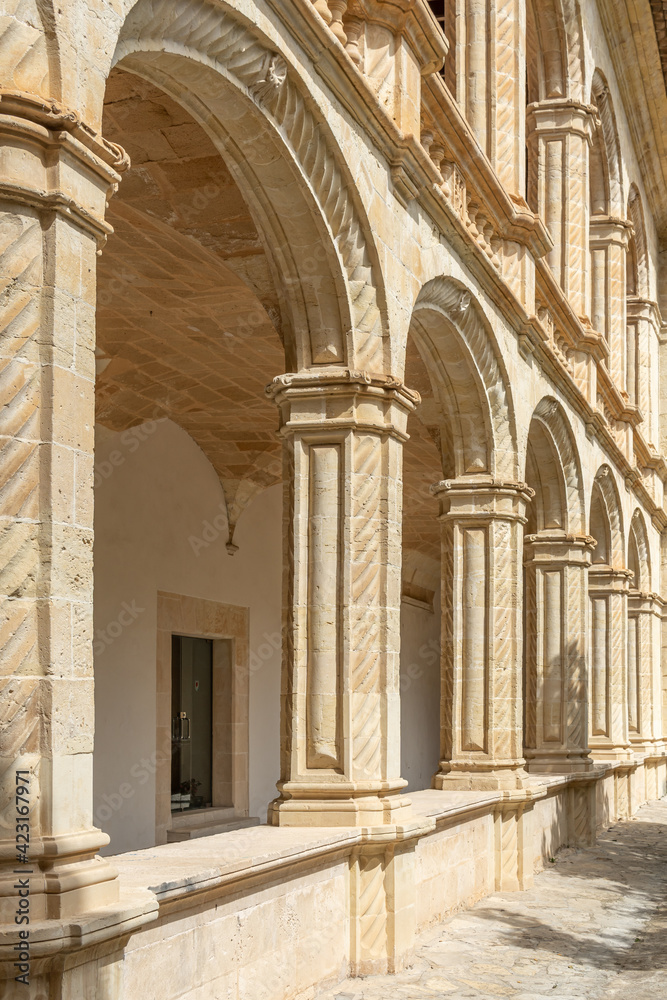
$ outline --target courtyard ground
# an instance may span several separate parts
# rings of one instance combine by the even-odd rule
[[[492,894],[473,908],[459,913],[420,936],[415,965],[399,975],[351,979],[320,995],[317,1000],[420,1000],[426,998],[492,1000],[497,997],[511,997],[515,1000],[580,1000],[665,1000],[667,996],[667,798],[645,805],[632,820],[620,822],[601,835],[593,847],[579,850],[565,849],[535,878],[534,887],[525,892]]]

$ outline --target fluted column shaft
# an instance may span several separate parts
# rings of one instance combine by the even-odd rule
[[[280,796],[271,807],[272,823],[283,825],[364,825],[391,822],[408,811],[408,800],[399,794],[405,783],[400,776],[400,690],[399,686],[402,453],[408,414],[419,397],[391,378],[329,369],[279,377],[268,389],[278,404],[284,445],[285,516],[284,591],[284,658],[283,662]]]
[[[587,286],[589,270],[589,152],[596,109],[565,99],[549,99],[527,108],[527,141],[529,153],[528,184],[528,200],[532,208],[541,215],[554,242],[548,261],[554,276],[569,299],[575,312],[581,316],[587,314]]]
[[[593,565],[589,571],[590,629],[591,634],[589,739],[592,755],[595,759],[611,759],[626,760],[630,758],[628,723],[627,656],[627,607],[630,572],[626,570],[614,570],[602,565]]]
[[[76,115],[26,95],[3,98],[0,120],[0,319],[4,408],[0,436],[0,670],[2,677],[0,750],[3,802],[0,854],[0,922],[13,921],[17,904],[14,869],[25,859],[30,881],[31,920],[61,918],[114,901],[118,892],[114,869],[94,855],[109,839],[92,824],[93,676],[92,637],[93,445],[96,251],[109,229],[103,220],[107,197],[121,178],[115,168],[125,167],[123,152],[84,127]],[[25,853],[16,853],[17,821],[24,835]]]
[[[440,788],[517,788],[525,778],[522,731],[522,613],[516,595],[520,592],[522,575],[522,527],[525,522],[525,507],[533,492],[524,484],[473,478],[441,482],[432,488],[441,505],[442,558],[441,764],[433,783]]]
[[[569,536],[562,532],[545,532],[525,537],[524,544],[526,633],[525,637],[526,693],[525,754],[529,771],[566,772],[588,770],[592,767],[588,746],[588,688],[586,672],[587,599],[587,574],[594,542],[590,536]]]

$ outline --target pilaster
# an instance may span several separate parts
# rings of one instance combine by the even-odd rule
[[[658,682],[660,657],[655,654],[659,647],[659,634],[662,612],[662,603],[657,595],[631,590],[628,597],[628,726],[631,747],[638,753],[649,753],[662,737],[661,690]]]
[[[657,448],[660,440],[660,364],[661,320],[656,304],[648,299],[632,296],[627,299],[626,308],[627,317],[626,322],[627,335],[626,388],[630,401],[640,409],[643,420],[641,430],[646,440]]]
[[[559,98],[532,104],[527,108],[527,143],[529,152],[528,201],[543,219],[555,245],[548,255],[548,261],[553,273],[578,316],[587,315],[587,287],[589,268],[589,154],[596,112],[594,107]]]
[[[526,621],[526,708],[525,753],[529,771],[562,773],[590,770],[593,765],[588,750],[586,651],[587,599],[587,574],[595,541],[589,536],[571,536],[562,531],[545,532],[525,537],[524,546]]]
[[[619,390],[625,386],[626,358],[626,262],[628,242],[631,226],[628,221],[604,216],[592,216],[590,222],[591,284],[591,300],[590,317],[593,328],[604,336],[609,347],[609,363],[610,373]]]
[[[3,422],[0,432],[0,512],[2,723],[0,727],[0,759],[7,820],[0,845],[0,922],[13,922],[16,909],[15,868],[24,868],[30,881],[31,920],[62,918],[116,901],[118,891],[115,869],[95,854],[109,839],[92,824],[93,676],[92,649],[92,596],[95,264],[97,251],[111,228],[103,221],[107,201],[128,162],[122,151],[93,132],[72,112],[26,94],[3,93],[0,98],[0,320],[4,394]],[[20,820],[25,852],[17,855],[16,836]]]
[[[409,800],[400,794],[406,783],[400,776],[400,691],[399,687],[402,458],[408,415],[420,398],[394,378],[341,369],[322,369],[278,377],[267,390],[279,407],[284,449],[285,512],[284,595],[284,643],[280,796],[271,806],[271,822],[277,825],[375,825],[395,822],[409,814]]]
[[[523,483],[495,481],[489,477],[467,477],[438,483],[431,489],[440,501],[442,533],[442,599],[441,764],[433,785],[438,788],[485,789],[520,787],[525,777],[522,730],[522,613],[516,595],[520,591],[522,575],[522,527],[525,522],[525,506],[534,493]]]
[[[628,761],[632,756],[629,744],[627,682],[627,607],[629,580],[632,574],[627,570],[615,570],[605,565],[593,565],[589,571],[589,595],[591,603],[591,665],[590,669],[591,687],[589,724],[591,753],[594,759]]]

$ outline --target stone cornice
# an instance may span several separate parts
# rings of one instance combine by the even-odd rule
[[[423,75],[439,71],[442,67],[449,48],[447,40],[442,33],[429,8],[418,0],[356,0],[350,6],[368,22],[382,25],[406,37]]]
[[[267,0],[287,29],[305,50],[318,73],[339,101],[390,164],[395,185],[398,178],[399,198],[416,198],[435,219],[449,229],[454,215],[443,194],[432,199],[432,187],[442,185],[442,178],[416,136],[403,134],[374,95],[365,78],[348,54],[333,36],[308,0],[294,0],[288,10],[282,0]],[[422,94],[431,93],[431,104],[452,145],[452,149],[469,167],[476,191],[482,192],[502,236],[528,246],[535,256],[543,256],[551,247],[551,239],[541,219],[530,210],[526,203],[515,201],[505,190],[469,128],[456,103],[437,72],[426,70],[422,83]],[[401,6],[420,7],[418,3],[407,4],[401,0]],[[469,252],[470,236],[465,234]],[[378,3],[368,0],[370,6],[376,7]]]
[[[527,246],[535,259],[542,257],[552,248],[553,242],[541,218],[533,212],[524,200],[510,195],[504,188],[464,117],[459,106],[447,88],[440,74],[434,73],[424,79],[422,86],[422,105],[425,111],[442,131],[449,153],[477,198],[483,201],[484,207],[499,235]]]

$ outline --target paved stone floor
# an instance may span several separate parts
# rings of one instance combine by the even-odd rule
[[[667,799],[644,806],[633,820],[617,824],[601,836],[594,847],[582,850],[563,849],[548,869],[535,877],[534,887],[522,893],[497,893],[432,929],[421,937],[417,960],[411,969],[398,975],[350,979],[322,995],[317,1000],[417,1000],[441,997],[450,999],[511,997],[515,1000],[580,1000],[665,1000],[667,996]]]

